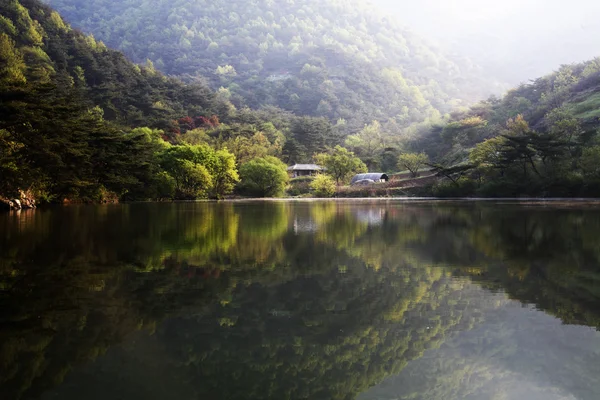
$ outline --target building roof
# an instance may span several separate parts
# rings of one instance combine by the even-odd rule
[[[384,173],[367,173],[363,174],[359,174],[354,176],[351,181],[351,185],[359,181],[364,180],[368,180],[377,181],[384,180],[388,181],[389,179],[388,175]]]
[[[295,164],[295,165],[288,167],[288,171],[296,171],[300,170],[305,171],[319,171],[323,170],[323,168],[315,164]]]

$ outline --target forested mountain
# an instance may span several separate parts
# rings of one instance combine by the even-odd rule
[[[352,133],[374,120],[394,122],[398,129],[435,118],[459,106],[484,98],[497,89],[481,78],[478,68],[467,60],[449,58],[362,1],[316,0],[276,2],[269,0],[208,1],[204,0],[97,0],[84,2],[76,0],[48,0],[68,21],[139,62],[150,59],[158,69],[168,74],[185,77],[188,81],[205,80],[223,97],[229,99],[238,107],[245,105],[255,108],[265,105],[274,105],[301,115],[323,116],[335,121],[342,119],[346,121],[345,131]]]
[[[103,43],[72,29],[61,18],[59,14],[34,0],[10,0],[1,2],[0,28],[2,33],[3,54],[5,70],[2,82],[4,88],[53,86],[61,92],[76,95],[89,107],[99,106],[103,111],[104,118],[131,126],[154,126],[185,115],[204,115],[209,117],[223,112],[225,106],[217,101],[215,94],[205,86],[199,85],[190,86],[160,74],[150,67],[139,67],[127,60],[122,53],[108,49]]]
[[[0,105],[0,196],[20,196],[18,192],[31,191],[30,196],[40,200],[55,201],[80,198],[101,199],[111,192],[117,195],[128,193],[145,196],[156,189],[158,166],[154,154],[157,149],[158,132],[147,130],[130,131],[133,126],[168,127],[174,118],[186,115],[210,116],[226,108],[207,87],[187,86],[175,79],[167,78],[150,68],[141,68],[126,60],[121,53],[109,50],[101,43],[70,28],[56,12],[34,0],[0,2],[0,89],[4,98]],[[151,186],[150,192],[143,194]]]
[[[586,62],[563,66],[555,72],[509,91],[502,99],[492,98],[474,105],[468,110],[453,113],[448,123],[424,130],[416,137],[412,145],[415,150],[424,151],[442,167],[442,175],[458,177],[462,175],[465,187],[456,192],[465,195],[475,193],[497,196],[532,195],[569,196],[599,196],[600,170],[600,58]],[[457,190],[459,185],[453,178],[453,185]]]
[[[238,110],[203,84],[185,84],[175,78],[167,78],[149,63],[141,67],[128,61],[122,53],[110,50],[102,43],[73,29],[63,21],[58,13],[36,0],[0,1],[0,89],[4,98],[0,105],[0,203],[15,206],[11,199],[48,202],[135,199],[218,197],[231,191],[238,180],[237,167],[248,160],[263,156],[281,156],[287,140],[285,151],[289,160],[305,158],[340,140],[338,133],[326,119],[299,117],[270,107],[257,113],[245,108]]]

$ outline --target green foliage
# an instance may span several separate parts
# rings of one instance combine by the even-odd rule
[[[177,182],[167,171],[162,171],[157,174],[155,179],[156,183],[156,199],[172,199],[176,198]]]
[[[236,167],[236,160],[235,156],[226,150],[219,150],[215,152],[216,159],[211,169],[212,184],[211,189],[211,196],[217,199],[221,199],[226,195],[232,192],[236,184],[239,180],[239,176]]]
[[[569,106],[573,113],[578,119],[583,120],[589,120],[595,117],[600,117],[600,93],[596,93],[587,95],[573,101]]]
[[[406,170],[410,171],[412,177],[417,177],[419,172],[422,167],[426,165],[429,161],[429,157],[424,153],[404,153],[399,156],[398,161],[398,168],[401,170]]]
[[[230,100],[239,108],[273,105],[300,115],[324,117],[332,121],[342,118],[347,121],[346,133],[355,133],[374,120],[385,121],[393,119],[404,128],[416,125],[426,119],[437,118],[459,105],[478,100],[493,90],[488,80],[483,80],[470,61],[442,54],[386,16],[378,13],[368,3],[361,1],[350,3],[338,0],[331,0],[325,3],[314,0],[278,3],[266,0],[249,3],[243,0],[194,1],[184,0],[176,3],[166,0],[154,0],[142,2],[119,2],[112,0],[93,0],[81,4],[75,0],[49,0],[74,25],[104,41],[110,46],[121,50],[135,61],[142,63],[149,57],[158,69],[169,75],[189,78],[203,75],[214,89],[225,88],[230,91]]]
[[[600,179],[600,146],[593,146],[591,147],[587,147],[583,149],[581,157],[579,161],[579,165],[583,172],[586,177],[596,180]]]
[[[0,84],[5,85],[17,85],[26,83],[25,70],[26,66],[24,60],[23,54],[15,48],[15,43],[6,33],[0,33]]]
[[[433,186],[432,191],[433,196],[438,197],[446,198],[457,197],[468,197],[474,194],[476,189],[476,183],[472,180],[464,176],[459,178],[454,181],[444,181],[440,182]]]
[[[290,196],[298,196],[309,195],[311,191],[311,184],[315,178],[314,176],[303,176],[301,177],[291,178],[288,186],[286,189],[286,193]]]
[[[167,147],[160,155],[160,165],[175,181],[176,198],[182,199],[213,198],[221,198],[232,191],[238,179],[234,155],[225,150],[216,150],[205,144],[200,145],[179,145]]]
[[[491,98],[472,107],[468,110],[454,113],[446,124],[432,127],[408,147],[426,149],[430,157],[439,164],[449,166],[463,165],[470,163],[475,167],[468,177],[477,182],[476,194],[488,196],[595,196],[597,184],[593,173],[585,172],[594,170],[590,148],[598,143],[598,131],[600,125],[595,117],[597,98],[600,82],[600,73],[597,69],[597,59],[586,62],[562,67],[558,71],[512,90],[502,99]]]
[[[282,195],[289,180],[287,172],[287,166],[275,157],[267,156],[268,157],[254,159],[244,164],[240,167],[240,177],[241,181],[239,187],[240,193],[248,196],[263,197],[278,197]]]
[[[337,189],[335,180],[331,177],[325,174],[320,174],[311,182],[310,186],[314,193],[315,197],[321,197],[326,198],[331,197],[335,194]]]
[[[337,146],[326,153],[316,154],[315,159],[319,165],[323,166],[326,170],[326,174],[332,177],[335,181],[337,185],[347,182],[351,177],[353,175],[367,172],[368,170],[365,164],[349,150],[340,146]]]
[[[185,199],[193,199],[207,197],[209,188],[212,183],[211,177],[205,166],[186,159],[179,159],[176,152],[167,152],[163,157],[162,166],[166,171],[175,181],[175,194],[176,198]]]
[[[55,11],[35,0],[2,2],[0,9],[6,25],[16,29],[7,28],[0,38],[0,62],[4,76],[11,75],[13,80],[22,82],[24,77],[40,84],[40,75],[63,87],[71,85],[73,80],[78,84],[79,94],[87,107],[99,106],[105,110],[105,119],[129,126],[147,126],[165,129],[170,121],[186,115],[212,115],[224,111],[227,106],[221,101],[207,87],[200,84],[185,85],[179,81],[154,72],[151,67],[141,68],[132,64],[121,53],[107,49],[102,43],[69,28]],[[10,35],[16,49],[11,50],[5,34]],[[19,57],[23,58],[27,68],[23,67]],[[164,104],[163,108],[153,107],[158,103]]]
[[[13,197],[24,191],[32,191],[46,201],[101,201],[207,197],[222,198],[231,192],[238,180],[235,157],[226,148],[234,143],[241,152],[280,155],[285,138],[282,132],[266,121],[266,117],[247,111],[238,112],[201,84],[186,84],[158,73],[150,61],[145,68],[133,65],[120,53],[109,50],[92,36],[86,36],[69,28],[57,13],[35,0],[14,1],[0,3],[0,86],[5,100],[0,105],[0,168],[3,178],[0,184],[0,196]],[[180,145],[169,150],[165,139],[175,143],[184,142],[185,132],[198,128],[203,134],[200,147]],[[221,124],[216,113],[231,121],[231,125]],[[281,126],[290,123],[287,115]],[[247,130],[253,130],[253,135],[246,135]]]
[[[351,135],[346,138],[345,145],[353,151],[364,161],[368,168],[372,170],[377,168],[380,164],[381,157],[387,147],[386,142],[393,139],[384,136],[381,125],[378,121],[373,121],[371,124],[367,125],[358,133],[354,135]]]

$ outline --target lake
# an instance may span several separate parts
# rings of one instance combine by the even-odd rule
[[[149,203],[95,206],[69,206],[0,215],[0,399],[102,400],[111,399],[310,399],[513,400],[600,399],[600,204],[573,203],[447,202],[364,200],[358,201]]]

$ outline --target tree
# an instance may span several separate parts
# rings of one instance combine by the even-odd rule
[[[426,154],[422,152],[423,153],[405,153],[400,155],[398,161],[398,167],[403,170],[407,170],[410,171],[412,177],[417,177],[420,169],[424,165],[429,162],[429,158]]]
[[[490,174],[495,169],[500,169],[502,166],[500,153],[507,140],[501,136],[492,138],[478,144],[470,151],[469,160],[476,169],[480,185],[482,182],[483,177]]]
[[[209,189],[212,183],[211,177],[207,169],[202,165],[193,163],[192,161],[186,160],[179,160],[176,171],[174,171],[177,176],[178,187],[175,188],[179,191],[179,198],[194,199],[207,197]]]
[[[261,197],[278,197],[282,195],[289,180],[287,172],[287,166],[281,161],[275,157],[269,156],[261,158],[257,158],[246,163],[240,167],[240,192],[247,195]]]
[[[236,167],[236,159],[234,155],[225,150],[218,150],[216,153],[216,162],[211,171],[212,177],[211,197],[218,199],[222,199],[227,194],[231,193],[239,180],[239,176]]]
[[[186,199],[202,197],[210,197],[218,199],[231,192],[235,184],[239,179],[235,166],[235,156],[225,150],[216,150],[205,144],[199,145],[180,145],[167,147],[161,154],[161,167],[174,178],[177,196]]]
[[[600,178],[600,146],[593,146],[583,149],[582,155],[580,159],[579,164],[584,174],[587,178],[596,179]]]
[[[328,153],[322,153],[315,156],[315,161],[326,169],[326,173],[332,177],[336,182],[337,185],[349,179],[353,174],[364,173],[368,171],[366,165],[350,151],[338,145]]]
[[[371,124],[367,125],[357,134],[348,136],[345,142],[345,144],[359,155],[369,168],[373,168],[378,164],[378,160],[385,147],[385,141],[381,129],[381,124],[377,121],[373,121]]]
[[[199,155],[202,146],[191,146],[183,145],[181,146],[171,146],[164,151],[161,156],[161,167],[175,180],[175,197],[182,199],[193,199],[207,197],[212,185],[212,178],[206,166],[200,162]]]
[[[22,84],[26,82],[24,71],[26,70],[26,65],[24,61],[23,56],[15,47],[15,43],[9,36],[4,33],[0,33],[0,84],[7,84],[11,85],[18,84]]]
[[[572,157],[575,157],[579,146],[582,142],[583,130],[580,123],[572,114],[568,109],[562,107],[553,110],[545,115],[544,120],[546,126],[548,130],[548,140],[552,142],[554,148],[552,153],[563,157],[567,154],[560,154],[568,151]]]
[[[329,176],[325,174],[318,174],[315,178],[310,184],[310,186],[314,193],[317,197],[331,197],[335,194],[336,190],[336,182]]]
[[[242,164],[256,158],[261,158],[270,155],[272,145],[265,135],[261,132],[256,132],[255,134],[249,137],[241,135],[223,142],[223,146],[235,154],[238,163]]]
[[[542,177],[536,165],[539,156],[546,157],[554,157],[554,147],[551,143],[546,143],[551,137],[542,137],[532,130],[527,122],[522,115],[518,115],[516,118],[507,120],[506,127],[502,135],[506,140],[499,153],[500,157],[499,163],[503,169],[507,169],[513,166],[518,166],[523,172],[522,177],[527,179],[528,173],[528,167],[530,167],[538,177]]]
[[[322,118],[302,117],[297,117],[294,121],[291,127],[291,132],[292,136],[298,143],[304,147],[309,155],[324,150],[327,146],[335,143],[339,143],[331,124],[327,119]]]

